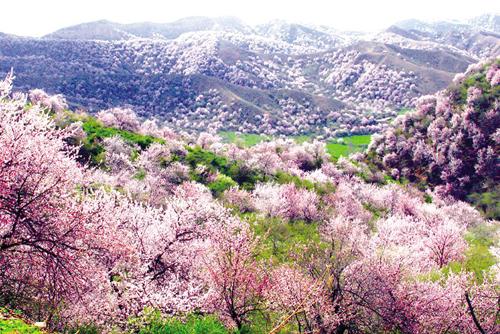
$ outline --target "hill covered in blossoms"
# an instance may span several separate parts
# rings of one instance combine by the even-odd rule
[[[425,188],[429,187],[461,199],[477,201],[492,210],[495,217],[499,217],[498,200],[498,176],[499,130],[500,120],[498,110],[498,101],[500,97],[498,70],[499,65],[498,60],[490,66],[486,66],[484,62],[471,66],[465,74],[457,75],[451,87],[435,95],[421,98],[418,103],[417,110],[399,117],[395,121],[391,129],[380,136],[374,137],[368,152],[370,162],[389,171],[392,176],[398,178],[407,178]]]
[[[124,25],[106,21],[92,22],[59,30],[42,38],[32,38],[0,35],[0,74],[6,74],[12,67],[16,73],[16,88],[25,91],[36,88],[42,88],[52,94],[64,94],[73,109],[81,108],[92,112],[111,107],[130,107],[143,117],[156,117],[174,127],[194,133],[207,130],[218,131],[224,130],[273,135],[308,135],[330,138],[346,135],[382,132],[399,111],[414,108],[417,97],[445,88],[456,73],[465,71],[467,66],[483,58],[499,55],[499,33],[494,21],[497,17],[493,15],[463,24],[442,23],[433,25],[421,22],[399,23],[378,34],[358,34],[337,31],[328,27],[308,26],[277,21],[257,26],[249,26],[234,18],[211,18],[196,17],[165,24],[142,23]]]
[[[415,111],[399,117],[362,153],[334,160],[326,152],[324,143],[316,140],[299,144],[289,139],[271,139],[248,148],[221,141],[220,137],[206,132],[196,135],[178,133],[164,123],[140,118],[130,109],[112,108],[92,114],[69,110],[63,97],[35,89],[26,94],[12,91],[13,75],[0,82],[0,304],[1,325],[14,323],[11,314],[17,314],[59,332],[128,333],[174,332],[217,333],[491,333],[499,332],[500,232],[497,207],[474,203],[476,208],[466,202],[470,195],[498,198],[498,135],[500,62],[495,59],[472,66],[445,91],[417,101]]]

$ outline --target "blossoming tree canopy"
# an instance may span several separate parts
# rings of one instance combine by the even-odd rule
[[[143,120],[130,109],[113,108],[94,115],[69,111],[61,96],[51,96],[40,90],[28,94],[12,93],[12,75],[0,83],[0,306],[19,310],[35,321],[45,321],[52,331],[93,325],[99,332],[137,332],[157,326],[158,330],[208,321],[222,331],[325,333],[498,333],[500,227],[487,199],[495,194],[498,169],[494,158],[498,148],[498,59],[472,68],[447,91],[420,100],[416,111],[398,118],[388,131],[375,138],[367,152],[334,161],[325,153],[325,145],[318,140],[299,144],[289,139],[273,139],[248,147],[226,143],[212,131],[195,136],[179,134],[155,120]]]

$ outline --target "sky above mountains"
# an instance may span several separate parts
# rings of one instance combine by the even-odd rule
[[[127,23],[148,21],[155,22],[168,22],[189,16],[235,16],[250,24],[257,24],[276,19],[280,19],[294,22],[327,25],[342,30],[376,31],[387,27],[397,21],[412,18],[431,21],[438,20],[463,19],[487,13],[500,13],[500,1],[484,0],[465,1],[461,0],[424,0],[414,1],[392,0],[247,0],[182,0],[178,1],[162,0],[43,0],[9,0],[2,3],[1,7],[0,32],[29,36],[41,36],[61,28],[85,22],[104,19],[121,23]]]

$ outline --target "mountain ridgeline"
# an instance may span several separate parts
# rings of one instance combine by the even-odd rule
[[[194,17],[164,24],[150,23],[120,24],[107,21],[92,22],[62,29],[41,38],[28,38],[0,34],[0,75],[14,69],[16,89],[26,91],[40,87],[52,94],[63,93],[72,108],[80,108],[94,112],[116,106],[130,107],[143,117],[155,117],[173,127],[191,132],[224,130],[275,135],[311,135],[326,139],[344,135],[382,132],[401,110],[413,108],[418,97],[445,88],[457,74],[482,58],[499,54],[498,16],[488,15],[462,24],[450,23],[429,24],[413,21],[398,23],[379,33],[371,35],[339,31],[323,26],[312,26],[276,21],[256,26],[249,26],[234,18],[216,18]]]

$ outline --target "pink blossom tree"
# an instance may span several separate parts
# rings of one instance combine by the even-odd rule
[[[494,140],[494,135],[499,123],[498,98],[495,92],[496,84],[494,78],[498,70],[497,60],[490,60],[471,67],[466,74],[467,80],[461,79],[448,89],[435,95],[420,98],[415,112],[408,113],[396,119],[392,127],[383,134],[383,138],[377,138],[369,149],[370,159],[376,164],[388,170],[392,170],[391,174],[428,185],[446,195],[451,195],[459,199],[466,199],[468,194],[476,192],[481,193],[485,191],[481,185],[492,184],[498,169],[495,163],[495,153],[498,149],[498,145]]]
[[[96,271],[104,261],[113,261],[107,256],[97,257],[106,242],[112,242],[113,233],[107,234],[108,229],[112,224],[108,221],[93,220],[95,213],[86,209],[86,205],[77,192],[77,186],[84,183],[82,170],[76,162],[75,149],[68,146],[65,141],[68,132],[57,129],[49,117],[36,106],[24,111],[24,100],[7,99],[0,101],[0,144],[3,148],[0,153],[0,297],[3,302],[9,302],[29,312],[36,303],[42,304],[43,316],[48,317],[64,302],[72,301],[77,302],[80,293],[85,290],[90,276],[106,277],[107,273]],[[106,234],[111,238],[102,240],[96,236]]]
[[[61,112],[68,108],[66,101],[62,95],[55,95],[51,96],[44,91],[40,89],[34,89],[29,92],[29,99],[32,104],[41,106],[41,107],[57,113]]]
[[[296,322],[299,332],[313,331],[314,327],[313,323],[317,312],[317,305],[324,304],[326,299],[319,281],[314,279],[301,271],[301,269],[288,266],[281,266],[272,271],[270,277],[269,288],[267,289],[266,298],[270,303],[270,309],[277,311],[286,316],[285,320],[291,320]]]
[[[214,309],[229,325],[234,325],[241,331],[251,314],[264,309],[264,298],[268,285],[268,277],[260,264],[256,261],[254,253],[256,245],[256,240],[246,224],[235,221],[226,221],[223,225],[219,224],[212,226],[211,235],[211,245],[205,259],[205,269],[207,273],[207,284],[211,290],[211,294],[209,298],[209,303]]]
[[[97,114],[97,118],[106,126],[110,127],[114,127],[125,130],[132,131],[139,131],[140,127],[140,122],[137,116],[133,110],[128,108],[112,108],[105,110],[101,111]]]

